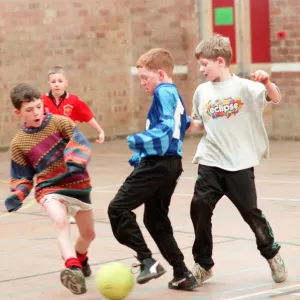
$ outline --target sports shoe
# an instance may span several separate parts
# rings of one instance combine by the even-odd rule
[[[284,261],[282,259],[279,253],[279,251],[273,258],[268,260],[268,262],[270,266],[272,274],[272,277],[275,282],[278,283],[285,281],[287,279],[288,273],[285,267]]]
[[[192,268],[192,273],[197,281],[199,287],[202,283],[212,277],[213,275],[212,269],[208,270],[208,271],[203,268],[197,263],[195,263],[193,269]]]
[[[158,262],[152,258],[149,258],[142,260],[140,264],[136,264],[132,266],[135,267],[140,267],[140,274],[138,275],[136,280],[138,284],[144,284],[151,280],[151,279],[155,279],[163,275],[166,271],[159,262]]]
[[[74,217],[72,216],[70,216],[69,219],[69,223],[72,224],[76,224],[76,221]]]
[[[82,265],[82,269],[83,267],[82,271],[84,275],[84,277],[89,277],[92,273],[92,271],[89,264],[88,263],[88,258],[86,258],[86,260],[81,263]]]
[[[71,269],[67,268],[67,269],[62,270],[60,275],[61,283],[74,294],[78,295],[86,293],[87,289],[86,288],[85,279],[81,269],[72,267]]]
[[[168,285],[169,289],[184,290],[189,291],[194,289],[199,286],[195,278],[191,272],[189,271],[184,273],[183,277],[175,277],[170,281]]]

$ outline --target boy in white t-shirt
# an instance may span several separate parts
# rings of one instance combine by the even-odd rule
[[[268,102],[279,103],[281,96],[279,90],[270,80],[269,75],[264,71],[259,70],[252,74],[254,81],[240,78],[230,73],[229,67],[232,55],[232,51],[229,39],[218,34],[202,41],[196,48],[195,55],[200,66],[200,72],[206,77],[207,82],[199,85],[194,93],[192,120],[194,129],[205,129],[205,133],[198,146],[193,162],[199,164],[198,175],[194,189],[194,194],[191,204],[191,216],[195,233],[195,240],[193,246],[193,254],[195,262],[193,273],[200,285],[212,276],[212,268],[214,264],[212,257],[212,251],[213,247],[211,218],[216,204],[224,194],[230,199],[255,234],[257,247],[261,254],[269,262],[274,282],[284,282],[287,277],[287,271],[283,261],[279,254],[280,245],[275,242],[271,227],[262,212],[257,208],[257,199],[254,176],[254,166],[258,165],[262,156],[268,157],[268,140],[262,116],[264,107]]]

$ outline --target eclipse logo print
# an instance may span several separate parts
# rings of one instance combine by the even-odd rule
[[[224,98],[220,100],[219,99],[214,101],[210,100],[206,105],[206,112],[207,110],[208,119],[212,118],[214,119],[222,117],[225,117],[230,118],[231,116],[235,116],[242,108],[244,104],[239,98],[235,99],[234,99],[230,97],[228,98]]]

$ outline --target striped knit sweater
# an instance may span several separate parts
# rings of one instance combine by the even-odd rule
[[[5,204],[8,211],[13,211],[18,209],[33,187],[33,178],[36,177],[35,190],[35,196],[38,203],[45,195],[53,193],[74,197],[86,203],[91,203],[90,198],[91,187],[90,180],[86,167],[91,157],[91,148],[86,138],[78,130],[73,121],[64,116],[46,114],[45,119],[39,128],[28,129],[24,125],[11,142],[11,163],[10,194],[5,200]]]

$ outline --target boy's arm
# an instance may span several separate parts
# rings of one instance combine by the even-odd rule
[[[128,162],[129,162],[129,164],[135,168],[136,167],[139,165],[141,158],[140,154],[135,152],[130,158]]]
[[[192,129],[191,128],[192,124],[193,126],[192,122],[193,122],[191,117],[187,115],[186,116],[186,130]]]
[[[202,118],[200,115],[198,107],[199,107],[198,91],[196,90],[194,94],[193,101],[192,113],[190,118],[191,120],[191,124],[189,129],[193,131],[199,131],[204,130],[204,127]]]
[[[164,90],[159,91],[159,96],[161,107],[159,114],[159,121],[156,126],[143,132],[138,134],[130,135],[127,138],[127,142],[130,149],[140,154],[153,155],[164,155],[168,149],[174,133],[175,122],[174,117],[175,112],[172,103],[173,99],[173,95]]]
[[[254,80],[261,83],[265,86],[267,94],[267,98],[273,102],[273,103],[277,103],[280,102],[281,98],[281,94],[277,86],[273,83],[270,80],[269,74],[267,72],[260,70],[259,70],[251,74],[251,75]]]
[[[33,186],[33,182],[34,172],[33,167],[28,163],[26,159],[16,146],[12,145],[11,152],[12,153],[9,185],[10,189],[10,195],[5,199],[5,203],[6,209],[10,212],[18,210],[22,205],[22,204],[25,199],[29,194]]]
[[[66,117],[60,117],[62,118],[59,123],[59,128],[63,135],[67,138],[68,142],[64,151],[64,159],[66,163],[67,167],[70,172],[82,172],[86,168],[91,157],[91,147],[88,141],[84,135],[80,132],[74,122],[70,119]]]
[[[77,96],[76,95],[75,105],[76,103],[75,109],[76,107],[76,114],[75,119],[80,122],[84,122],[88,123],[94,117],[92,112],[88,106],[85,102],[77,98]]]
[[[93,118],[88,122],[87,123],[98,132],[99,136],[99,138],[95,141],[98,143],[103,143],[105,139],[105,135],[104,131],[99,124],[95,119],[96,118]]]
[[[98,143],[103,143],[105,138],[105,134],[104,131],[99,124],[95,119],[92,112],[86,103],[79,99],[77,99],[77,107],[76,120],[77,118],[79,122],[85,122],[87,123],[94,129],[98,132],[99,138],[95,141]]]

